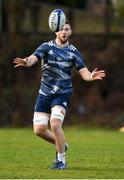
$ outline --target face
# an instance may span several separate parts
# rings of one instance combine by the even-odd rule
[[[65,24],[62,29],[63,30],[61,30],[58,32],[56,32],[56,35],[60,42],[62,43],[66,43],[67,42],[69,38],[72,33],[72,32],[71,28],[69,24]]]

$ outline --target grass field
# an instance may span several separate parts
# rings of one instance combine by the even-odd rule
[[[55,152],[55,147],[45,142],[34,136],[32,129],[0,129],[0,178],[7,179],[15,178],[38,179],[93,179],[124,179],[124,134],[117,131],[102,130],[94,129],[85,129],[80,127],[72,128],[65,128],[64,130],[69,143],[70,147],[67,154],[68,164],[67,170],[61,170],[56,171],[48,170],[48,167],[54,158]]]

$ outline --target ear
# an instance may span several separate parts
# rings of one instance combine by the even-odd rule
[[[58,32],[55,32],[56,37],[58,34]]]
[[[70,30],[69,36],[73,35],[72,34],[72,30]]]

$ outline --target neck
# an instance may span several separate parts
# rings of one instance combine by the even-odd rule
[[[64,47],[68,45],[70,43],[68,41],[64,42],[60,41],[57,37],[55,40],[56,44],[60,47]]]

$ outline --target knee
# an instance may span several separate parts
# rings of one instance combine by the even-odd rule
[[[48,126],[44,125],[37,126],[35,124],[34,129],[34,134],[40,137],[44,137],[45,133],[46,133],[47,127]]]
[[[34,132],[37,136],[42,137],[44,137],[46,133],[47,127],[48,127],[49,115],[44,113],[39,113],[35,112],[34,115],[33,121],[34,125]]]

